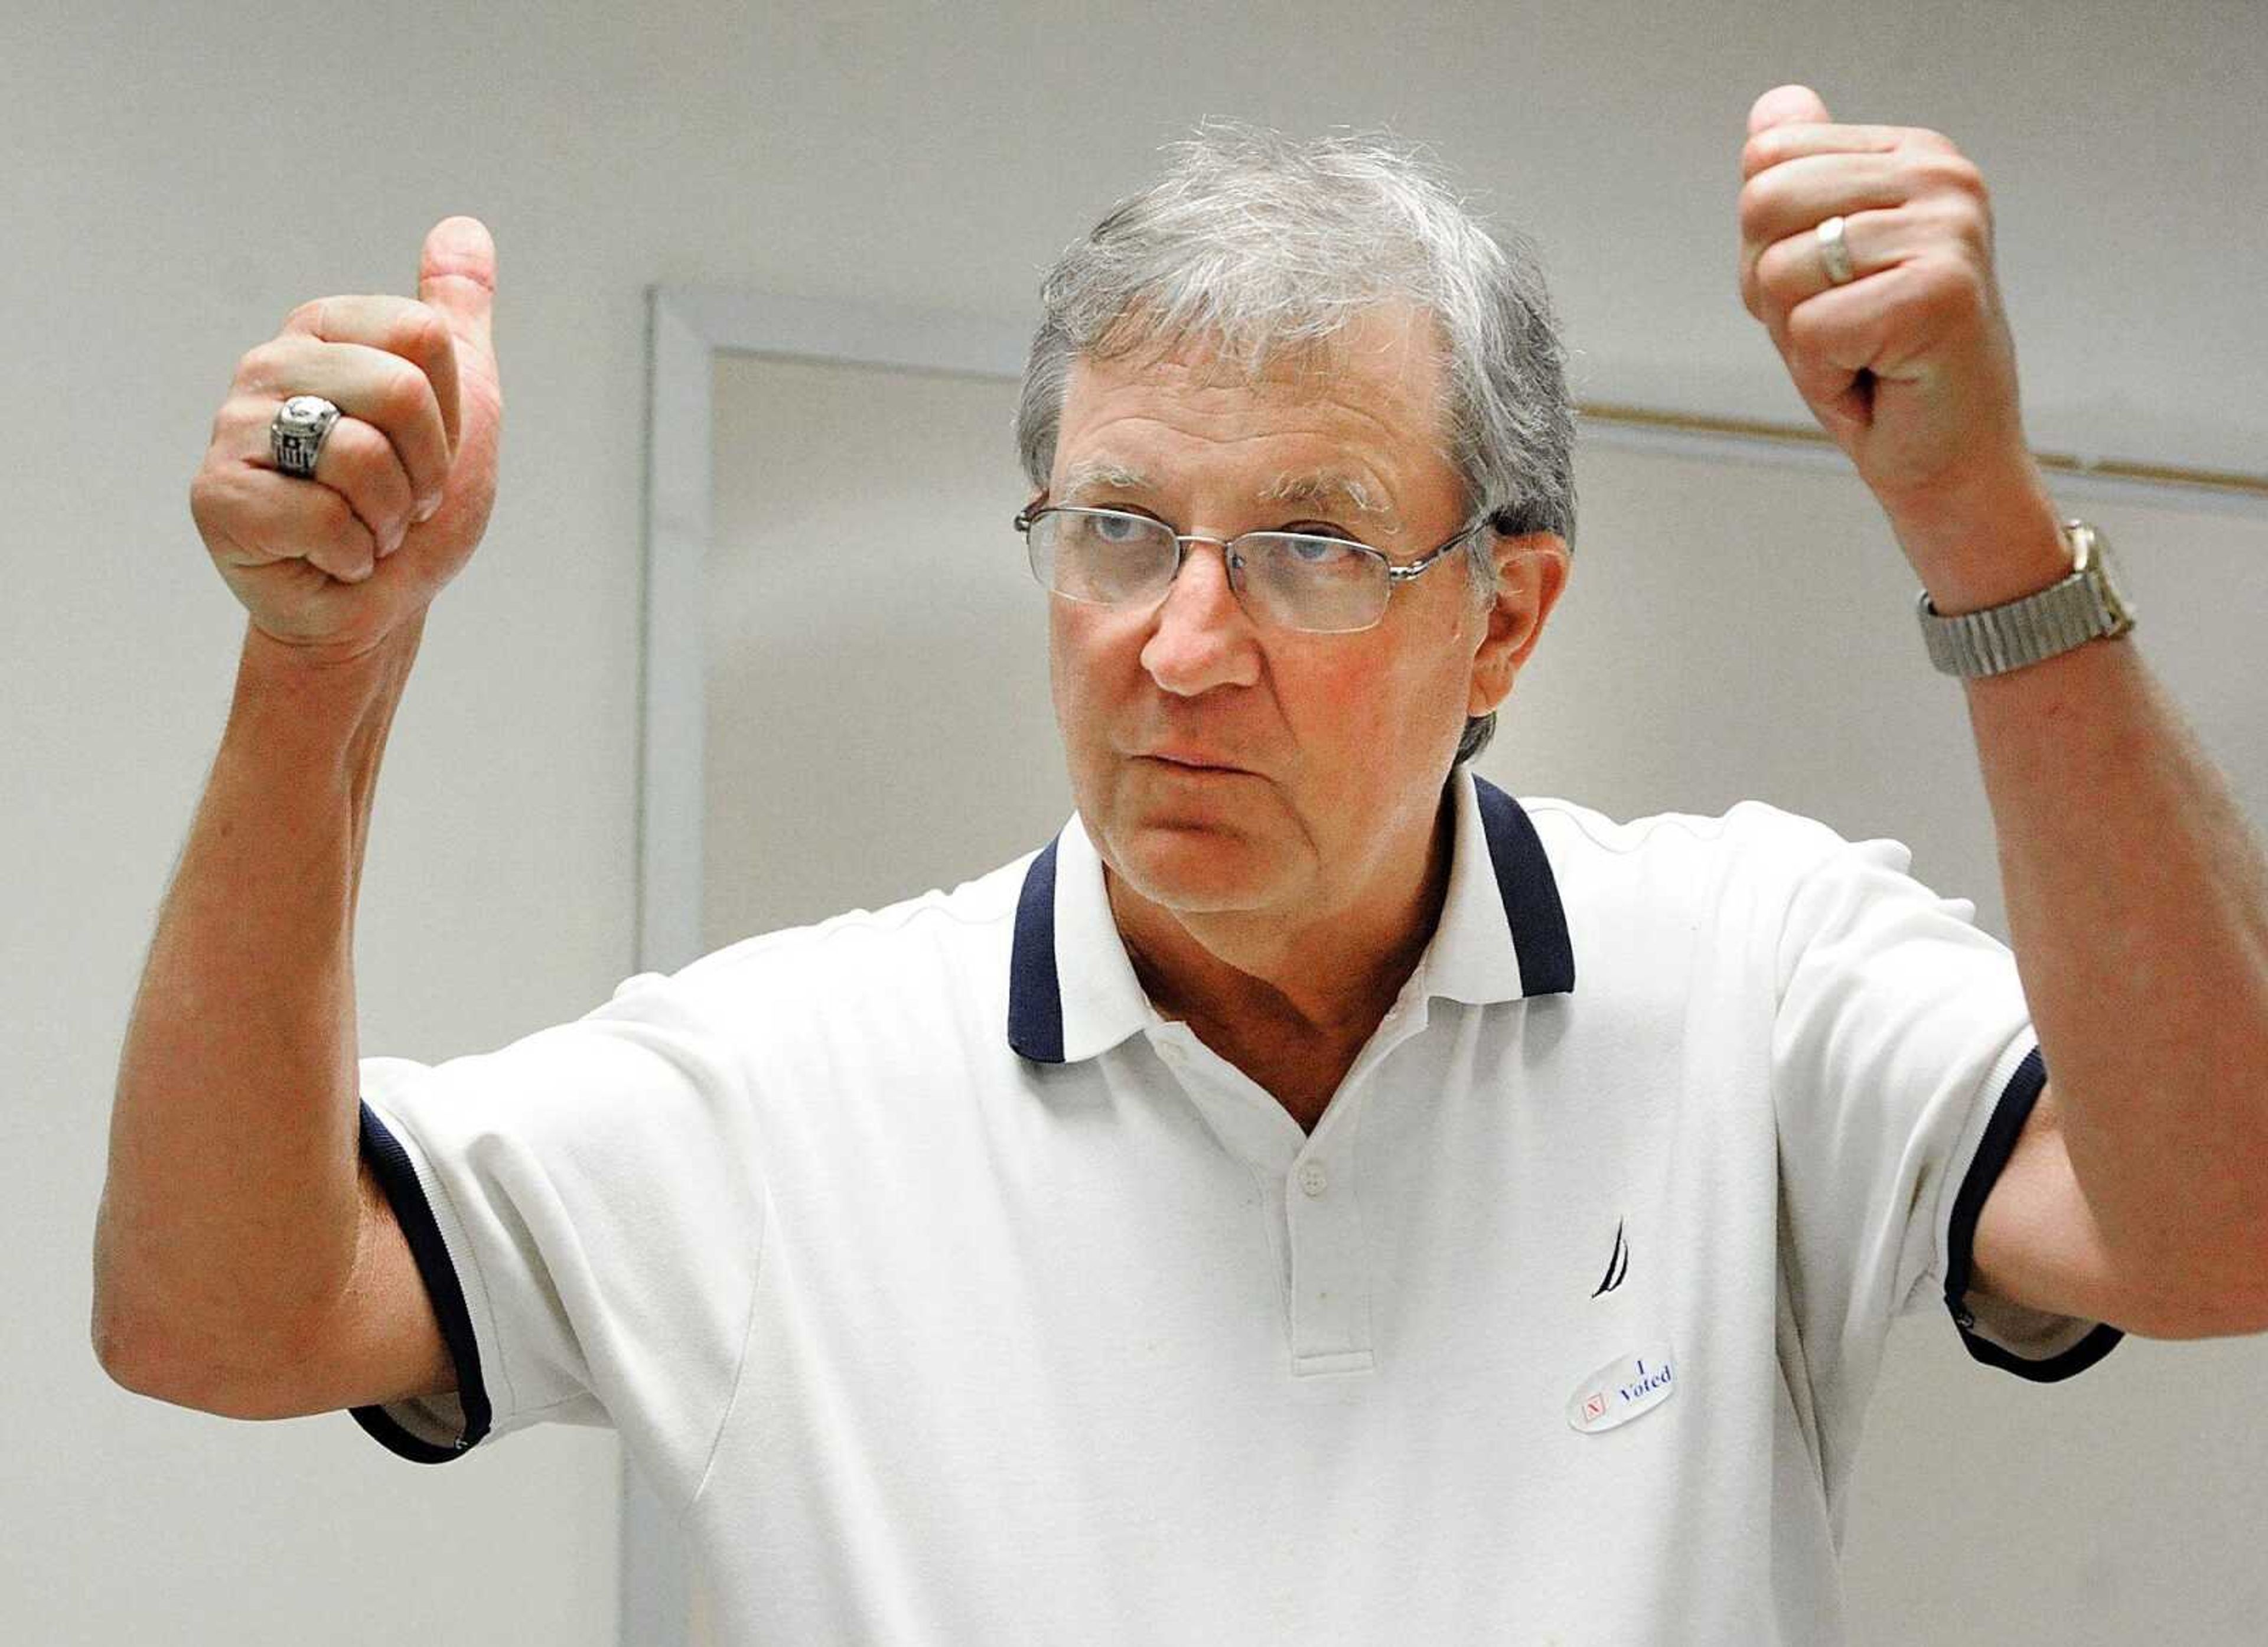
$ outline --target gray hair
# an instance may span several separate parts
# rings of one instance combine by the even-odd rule
[[[1203,339],[1256,380],[1280,354],[1301,364],[1326,360],[1329,340],[1351,320],[1382,303],[1410,302],[1434,317],[1447,389],[1436,449],[1463,482],[1471,518],[1484,518],[1505,536],[1548,532],[1574,543],[1573,412],[1552,306],[1529,239],[1514,230],[1491,236],[1417,147],[1359,134],[1300,141],[1241,121],[1206,121],[1192,138],[1167,146],[1174,159],[1158,182],[1119,203],[1058,259],[1042,283],[1042,318],[1030,350],[1014,425],[1024,474],[1036,489],[1049,485],[1072,359],[1106,359]],[[1497,579],[1489,533],[1468,540],[1476,605],[1492,599]],[[1494,735],[1495,713],[1468,719],[1454,760],[1471,760]]]

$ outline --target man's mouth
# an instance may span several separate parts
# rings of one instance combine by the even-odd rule
[[[1140,758],[1188,770],[1242,773],[1248,770],[1208,752],[1178,749],[1160,749],[1147,753]]]

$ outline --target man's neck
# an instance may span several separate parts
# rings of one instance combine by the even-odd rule
[[[1402,872],[1354,905],[1298,914],[1280,911],[1181,912],[1145,899],[1105,865],[1105,881],[1113,917],[1142,987],[1161,1016],[1191,1024],[1210,1044],[1264,1045],[1305,1039],[1322,1047],[1359,1050],[1377,1028],[1430,942],[1446,901],[1454,832],[1454,788],[1446,789],[1422,850],[1406,854]]]

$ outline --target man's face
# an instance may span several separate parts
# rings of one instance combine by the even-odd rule
[[[1394,594],[1378,626],[1354,633],[1314,634],[1257,628],[1231,590],[1219,546],[1198,543],[1159,604],[1124,610],[1051,599],[1050,673],[1075,801],[1103,860],[1142,897],[1180,913],[1279,910],[1312,918],[1350,906],[1407,867],[1413,843],[1426,840],[1466,715],[1475,708],[1475,657],[1490,625],[1475,601],[1462,545]],[[1068,381],[1048,501],[1147,511],[1180,531],[1229,539],[1248,530],[1306,528],[1354,538],[1403,562],[1422,556],[1464,525],[1462,487],[1432,445],[1442,401],[1431,324],[1407,310],[1376,310],[1340,334],[1333,371],[1300,380],[1289,370],[1253,388],[1198,347],[1169,357],[1075,361]],[[1262,501],[1285,477],[1350,475],[1387,516],[1330,497]],[[1174,761],[1172,754],[1236,768],[1209,771]],[[1116,480],[1079,482],[1100,468],[1122,471]]]

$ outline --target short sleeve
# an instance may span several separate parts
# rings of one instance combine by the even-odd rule
[[[738,1052],[695,1011],[674,981],[648,973],[623,982],[610,1000],[574,1022],[541,1030],[498,1050],[428,1065],[393,1056],[361,1060],[361,1147],[403,1228],[459,1376],[453,1395],[352,1409],[361,1427],[394,1452],[418,1461],[444,1462],[492,1437],[543,1421],[617,1427],[637,1456],[690,1496],[738,1376],[769,1211]]]
[[[1969,1291],[1976,1220],[2046,1079],[2012,952],[1975,925],[1972,902],[1940,897],[1910,875],[1911,852],[1895,840],[1847,842],[1813,825],[1832,844],[1805,869],[1790,895],[1777,956],[1780,988],[1773,1031],[1772,1081],[1781,1153],[1785,1233],[1800,1329],[1814,1368],[1874,1368],[1890,1319],[1943,1303],[1972,1358],[2041,1382],[2067,1378],[2102,1358],[2122,1335],[2105,1324],[2027,1310]]]

